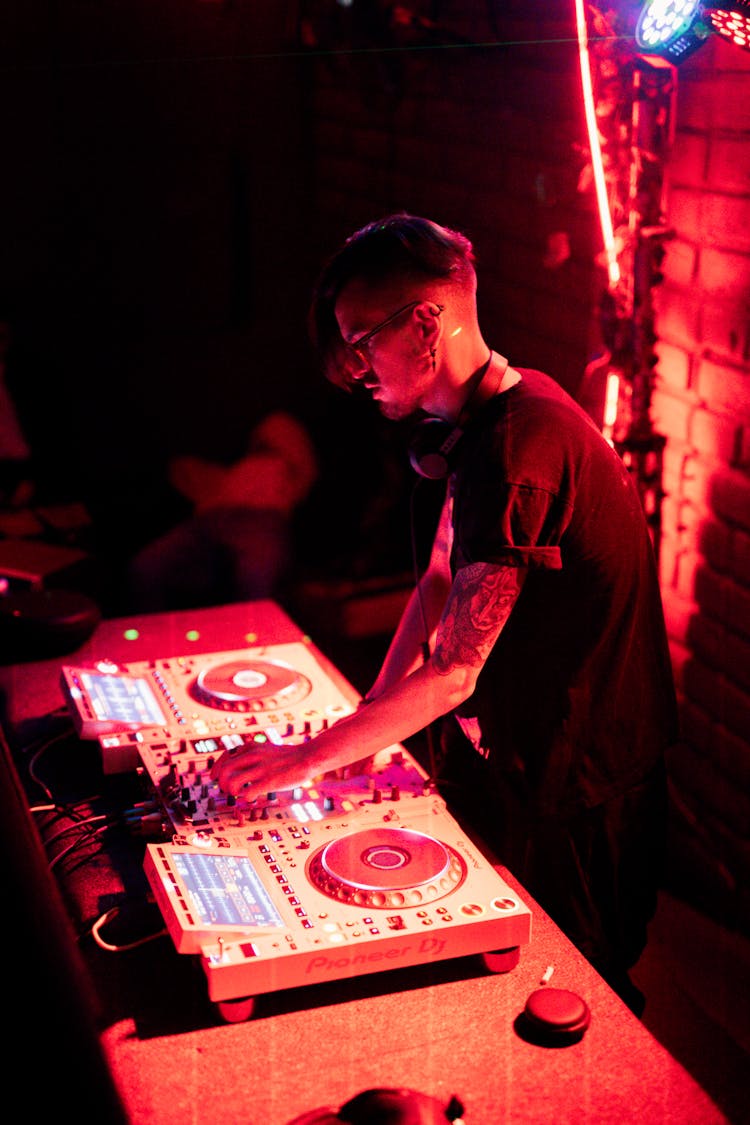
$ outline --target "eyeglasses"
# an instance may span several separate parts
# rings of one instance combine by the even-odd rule
[[[350,348],[361,361],[368,363],[369,361],[366,351],[367,346],[373,337],[394,321],[404,313],[420,304],[420,300],[414,300],[401,307],[363,335],[348,343],[348,348]]]

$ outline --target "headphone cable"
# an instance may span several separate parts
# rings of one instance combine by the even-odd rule
[[[416,592],[422,621],[423,639],[420,644],[423,664],[427,665],[431,656],[429,633],[425,607],[420,583],[421,573],[418,557],[418,550],[415,511],[415,502],[418,489],[422,482],[422,478],[416,478],[411,491],[409,511],[410,519],[410,537],[413,572]],[[428,752],[430,781],[435,784],[437,775],[437,761],[435,749],[434,728],[434,723],[429,723],[424,728]]]

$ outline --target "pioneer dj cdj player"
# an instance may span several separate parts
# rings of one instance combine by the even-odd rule
[[[347,772],[311,779],[303,786],[250,799],[225,796],[210,776],[211,766],[222,751],[255,741],[268,749],[299,744],[355,709],[356,694],[346,695],[327,672],[311,644],[303,640],[233,651],[118,665],[107,661],[62,669],[62,690],[80,737],[99,741],[104,772],[141,771],[149,789],[144,811],[159,837],[146,846],[144,870],[177,952],[199,957],[210,993],[225,1020],[245,1019],[257,995],[297,986],[479,953],[491,971],[512,970],[531,934],[531,913],[454,819],[425,771],[405,747],[393,746]]]

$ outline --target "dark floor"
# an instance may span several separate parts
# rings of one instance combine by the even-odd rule
[[[647,998],[642,1022],[699,1083],[734,1125],[750,1123],[750,939],[722,926],[685,901],[665,891],[660,896],[657,913],[650,927],[649,944],[631,976]]]

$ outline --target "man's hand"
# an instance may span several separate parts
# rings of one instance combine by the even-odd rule
[[[230,749],[225,751],[212,767],[211,776],[225,793],[236,797],[241,793],[249,800],[269,792],[294,788],[311,779],[304,746],[280,746],[267,742],[260,744],[252,744],[241,749]]]

